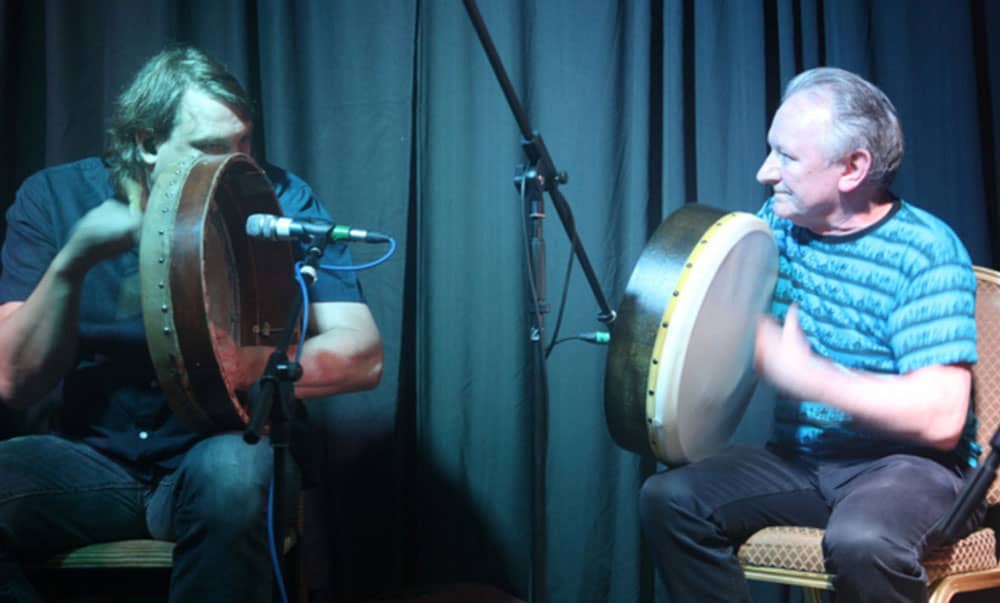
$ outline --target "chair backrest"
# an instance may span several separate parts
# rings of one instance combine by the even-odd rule
[[[976,314],[978,362],[973,368],[973,397],[979,425],[977,439],[983,450],[983,459],[990,450],[989,441],[1000,425],[1000,272],[975,265],[974,269],[977,281]],[[1000,479],[996,479],[986,495],[989,506],[1000,505]]]

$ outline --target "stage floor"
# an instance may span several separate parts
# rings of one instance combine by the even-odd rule
[[[415,594],[411,593],[390,596],[373,600],[369,603],[471,603],[525,603],[524,601],[491,586],[479,584],[456,584],[426,590]]]

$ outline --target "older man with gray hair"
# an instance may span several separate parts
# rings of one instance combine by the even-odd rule
[[[778,392],[773,436],[765,447],[732,447],[711,458],[649,477],[639,495],[643,532],[654,551],[661,576],[674,602],[749,601],[749,592],[734,551],[752,533],[769,525],[800,525],[826,528],[823,547],[827,569],[836,575],[837,601],[926,601],[926,575],[920,563],[932,525],[946,512],[980,452],[975,442],[976,420],[970,407],[971,365],[976,362],[975,281],[967,251],[944,222],[890,192],[889,187],[903,156],[903,136],[894,106],[878,88],[853,73],[834,68],[818,68],[802,73],[789,83],[768,134],[770,151],[756,177],[774,191],[759,212],[774,233],[779,253],[779,274],[770,315],[757,325],[755,368]]]

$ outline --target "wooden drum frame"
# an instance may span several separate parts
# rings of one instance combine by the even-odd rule
[[[726,444],[742,417],[756,381],[752,368],[754,337],[758,318],[768,310],[777,276],[777,250],[768,224],[752,214],[726,211],[699,204],[689,204],[674,212],[660,225],[644,249],[631,276],[611,334],[605,379],[605,412],[611,437],[622,447],[642,454],[652,454],[667,465],[679,465],[709,456]]]
[[[282,214],[271,183],[252,158],[239,153],[222,156],[203,156],[181,162],[159,178],[152,189],[145,212],[139,246],[142,310],[147,342],[157,376],[171,410],[189,428],[200,433],[244,429],[249,417],[243,395],[235,391],[233,379],[238,348],[246,346],[274,346],[287,318],[287,311],[297,292],[293,275],[294,261],[289,243],[251,240],[245,233],[246,218],[255,213]]]

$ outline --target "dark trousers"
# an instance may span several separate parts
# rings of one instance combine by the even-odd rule
[[[758,529],[774,525],[794,525],[826,528],[823,547],[827,571],[836,575],[835,584],[838,603],[861,601],[876,603],[926,601],[928,597],[921,558],[926,548],[925,539],[932,525],[947,511],[962,485],[962,470],[922,456],[898,454],[876,459],[805,461],[759,447],[733,447],[712,458],[652,475],[642,486],[639,507],[643,533],[654,554],[657,568],[673,603],[750,601],[747,585],[736,556],[737,547]]]
[[[85,444],[49,435],[19,437],[0,443],[0,602],[40,600],[25,579],[18,562],[23,556],[57,551],[94,542],[151,537],[176,541],[170,589],[170,602],[223,601],[264,603],[271,600],[272,582],[266,539],[266,500],[274,454],[266,439],[252,446],[243,442],[240,434],[223,434],[204,439],[189,450],[177,470],[155,481],[140,479],[115,462]]]

